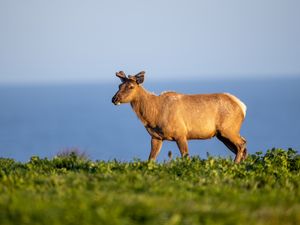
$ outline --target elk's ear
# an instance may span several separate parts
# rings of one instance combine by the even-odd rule
[[[143,71],[139,72],[139,73],[135,75],[136,83],[138,84],[142,84],[144,81],[144,77],[145,71]]]
[[[127,78],[124,72],[122,71],[118,71],[120,72],[116,72],[116,76],[120,78],[121,82],[125,82],[127,79]]]

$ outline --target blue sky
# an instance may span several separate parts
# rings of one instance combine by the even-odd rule
[[[300,0],[253,0],[249,1],[239,0],[216,1],[192,0],[181,1],[157,0],[125,0],[115,1],[89,0],[85,1],[73,0],[0,0],[0,83],[78,82],[113,81],[115,71],[122,70],[128,73],[134,73],[144,69],[151,80],[174,79],[199,79],[265,76],[269,77],[284,76],[300,76]]]

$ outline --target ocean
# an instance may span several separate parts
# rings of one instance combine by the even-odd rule
[[[111,102],[112,97],[118,89],[119,82],[116,78],[115,83],[38,85],[0,85],[0,157],[6,157],[21,161],[28,161],[31,156],[47,157],[51,158],[63,151],[76,149],[86,154],[91,160],[109,160],[130,161],[136,159],[146,160],[150,152],[150,137],[132,110],[129,104],[114,106]],[[208,80],[150,82],[146,80],[144,86],[148,90],[158,94],[163,91],[170,90],[188,94],[226,92],[232,93],[242,100],[247,106],[247,115],[240,132],[247,140],[248,152],[253,153],[275,147],[300,149],[300,78],[284,78],[262,79],[250,79]],[[232,153],[220,142],[215,138],[208,140],[197,140],[189,141],[190,156],[198,155],[204,159],[208,155],[226,157],[233,157]],[[181,156],[174,142],[165,141],[158,159],[159,161],[168,160],[168,151],[172,151],[174,156]]]

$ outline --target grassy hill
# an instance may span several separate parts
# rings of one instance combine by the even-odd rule
[[[132,162],[104,161],[92,161],[74,153],[59,156],[52,159],[41,159],[33,156],[28,163],[15,162],[11,159],[0,158],[0,224],[31,224],[61,224],[65,225],[72,224],[133,224],[229,224],[260,224],[265,225],[300,224],[300,156],[293,150],[271,149],[264,154],[260,153],[249,156],[246,161],[238,165],[234,164],[231,159],[210,157],[203,159],[196,157],[189,159],[177,159],[162,163],[145,162],[137,160]]]

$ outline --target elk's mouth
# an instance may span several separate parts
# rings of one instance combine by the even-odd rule
[[[113,104],[116,105],[120,105],[121,103],[117,101],[113,101]]]

